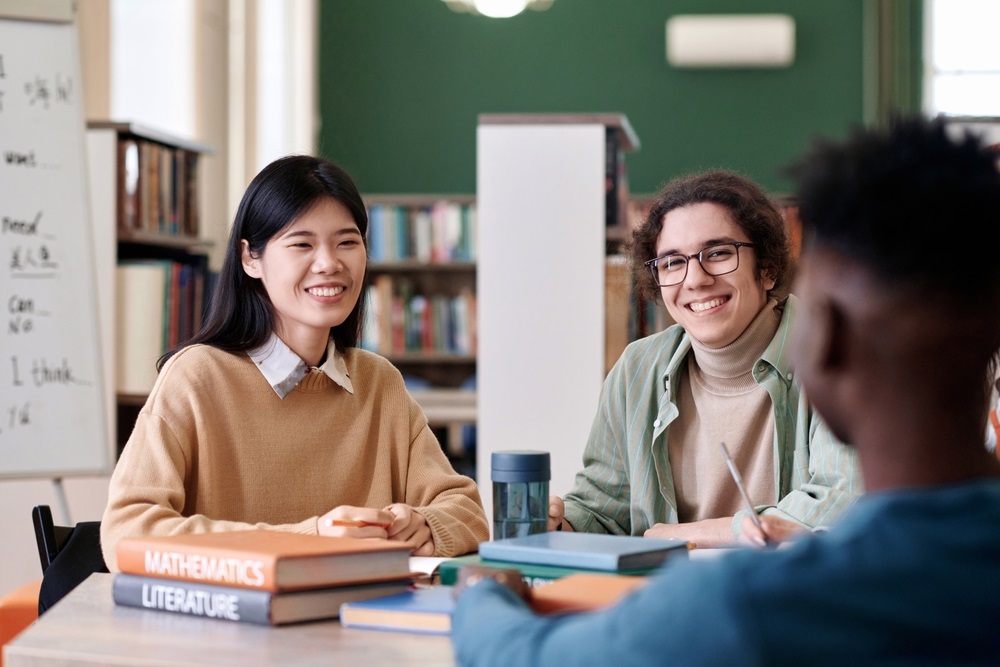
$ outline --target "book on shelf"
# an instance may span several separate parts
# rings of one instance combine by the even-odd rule
[[[261,625],[279,625],[338,617],[341,604],[347,602],[397,594],[407,590],[410,581],[400,580],[317,588],[299,591],[279,592],[174,580],[118,572],[114,576],[112,594],[116,605],[177,613],[187,615]]]
[[[94,121],[88,124],[91,132],[112,132],[116,146],[114,170],[117,184],[116,225],[127,239],[137,231],[172,236],[198,236],[199,228],[197,205],[197,166],[200,153],[210,149],[179,139],[173,145],[168,137],[151,138],[143,133],[146,131],[131,124],[106,121]]]
[[[438,353],[470,356],[476,353],[476,298],[472,289],[464,286],[453,289],[453,294],[425,293],[411,279],[381,273],[373,277],[366,290],[370,314],[362,333],[362,348],[387,356],[414,353]]]
[[[655,566],[664,563],[668,558],[682,554],[686,557],[689,546],[688,542],[676,539],[663,539],[634,536],[554,531],[484,542],[479,547],[479,554],[485,559],[591,569],[605,571],[615,571]]]
[[[115,270],[116,293],[115,330],[119,343],[116,349],[115,366],[116,390],[124,394],[144,394],[150,391],[156,378],[155,362],[164,352],[188,340],[201,326],[205,268],[202,263],[180,262],[158,259],[120,260]]]
[[[340,610],[340,622],[343,627],[377,630],[400,631],[427,634],[450,634],[451,618],[455,603],[452,586],[438,586],[414,587],[395,595],[343,603]]]
[[[254,529],[250,530],[124,538],[117,544],[116,553],[119,568],[122,572],[139,575],[271,591],[285,591],[341,585],[410,579],[409,547],[397,541],[312,535]]]
[[[592,569],[495,560],[484,559],[480,554],[469,554],[464,556],[447,559],[441,562],[437,567],[436,573],[441,584],[446,585],[455,585],[458,581],[458,574],[462,567],[469,565],[487,567],[497,569],[515,569],[519,571],[526,584],[531,588],[539,587],[573,574],[596,572]],[[657,569],[659,565],[630,569],[618,569],[615,574],[625,576],[637,576],[648,575]]]
[[[144,394],[149,392],[156,380],[157,370],[155,365],[165,348],[164,332],[167,326],[168,293],[170,262],[150,260],[122,262],[115,269],[116,290],[115,329],[118,342],[115,351],[115,382],[117,392],[125,394]]]
[[[472,262],[476,260],[477,220],[475,204],[450,201],[442,199],[429,204],[388,204],[376,203],[368,206],[370,259],[374,263],[386,262],[390,263],[412,260],[417,262],[438,264],[454,262]]]
[[[117,176],[118,207],[117,212],[117,226],[122,229],[129,230],[137,230],[141,226],[140,152],[138,142],[134,137],[123,137],[117,140],[118,153]]]

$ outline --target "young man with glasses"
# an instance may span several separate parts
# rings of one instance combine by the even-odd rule
[[[564,498],[551,497],[549,529],[680,538],[704,547],[728,546],[740,537],[762,543],[765,536],[746,519],[748,514],[723,458],[718,442],[726,442],[757,512],[775,518],[782,536],[824,525],[839,516],[861,492],[854,454],[829,432],[799,387],[788,359],[787,343],[797,307],[795,297],[786,295],[792,261],[783,219],[769,197],[752,181],[734,172],[717,170],[674,179],[658,194],[644,223],[633,233],[629,246],[641,297],[662,300],[675,325],[629,345],[606,380],[575,486]]]
[[[512,591],[484,576],[461,595],[451,622],[457,662],[462,666],[517,665],[650,665],[670,662],[710,665],[996,665],[1000,654],[1000,529],[1000,463],[982,445],[1000,335],[1000,264],[993,255],[1000,244],[1000,175],[976,138],[950,135],[941,121],[896,120],[887,130],[857,131],[846,143],[820,143],[796,169],[804,243],[796,286],[800,311],[791,346],[799,378],[835,434],[857,450],[867,493],[826,533],[803,538],[779,550],[740,549],[712,561],[673,560],[643,586],[611,609],[594,613],[536,616]]]

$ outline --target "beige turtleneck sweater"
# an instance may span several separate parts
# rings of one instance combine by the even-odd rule
[[[777,331],[781,315],[772,298],[736,341],[723,348],[710,349],[692,339],[692,351],[685,374],[681,379],[677,404],[679,415],[669,433],[668,452],[675,485],[679,520],[685,522],[731,516],[745,507],[720,451],[719,442],[724,441],[743,480],[747,491],[754,505],[773,505],[776,501],[774,458],[774,420],[771,400],[766,390],[754,380],[751,370]]]

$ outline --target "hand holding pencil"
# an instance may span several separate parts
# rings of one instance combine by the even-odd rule
[[[724,442],[720,442],[720,446],[729,471],[746,506],[750,513],[744,520],[741,527],[741,541],[766,548],[773,547],[795,534],[803,532],[804,528],[790,521],[772,516],[759,516],[745,488],[741,476],[732,459]]]
[[[378,509],[343,505],[335,508],[318,519],[317,531],[320,535],[333,536],[367,538],[377,537],[387,538],[395,517],[388,509]]]

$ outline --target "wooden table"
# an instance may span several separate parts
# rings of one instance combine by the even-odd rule
[[[166,667],[176,665],[235,666],[240,667],[310,665],[363,665],[367,667],[454,665],[450,637],[342,628],[337,620],[273,627],[268,627],[116,606],[111,597],[112,574],[94,574],[5,647],[3,664],[9,667],[63,667],[73,665],[121,665]]]

